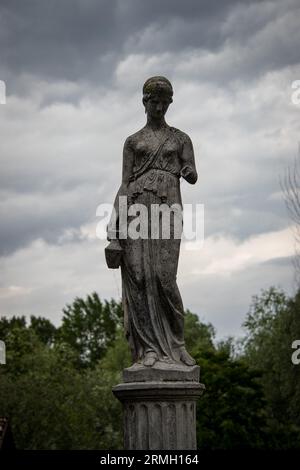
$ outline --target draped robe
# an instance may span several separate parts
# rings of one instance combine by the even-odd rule
[[[176,280],[181,239],[178,237],[178,221],[174,219],[182,214],[171,214],[170,221],[170,239],[164,239],[161,235],[161,230],[158,238],[151,238],[151,204],[165,204],[170,206],[174,204],[182,208],[180,185],[181,168],[187,164],[197,179],[192,145],[188,136],[175,128],[168,127],[165,137],[158,143],[153,143],[146,138],[144,129],[127,139],[126,145],[129,146],[134,156],[134,163],[128,186],[128,208],[134,203],[143,204],[148,208],[148,238],[133,239],[129,237],[120,241],[123,251],[121,264],[122,286],[122,300],[124,313],[125,333],[130,345],[134,362],[140,362],[148,351],[154,351],[160,360],[169,362],[180,361],[180,352],[184,345],[184,308]],[[134,217],[128,217],[127,224],[131,222]],[[174,230],[176,222],[177,233],[174,237]],[[162,217],[159,218],[160,230]]]

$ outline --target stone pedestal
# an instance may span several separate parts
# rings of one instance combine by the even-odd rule
[[[199,375],[200,369],[197,365],[191,367],[158,363],[152,368],[136,365],[123,371],[124,383],[120,384],[113,388],[113,392],[123,405],[124,417],[124,449],[129,450],[175,450],[186,449],[191,450],[196,449],[196,402],[203,392],[205,386],[199,383]]]

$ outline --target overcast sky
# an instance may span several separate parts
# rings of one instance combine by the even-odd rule
[[[0,315],[44,315],[59,324],[62,308],[77,296],[83,296],[96,290],[102,299],[119,298],[121,294],[120,272],[106,269],[103,249],[107,243],[96,238],[96,209],[99,203],[112,203],[121,179],[122,148],[125,138],[143,126],[145,121],[141,91],[144,81],[151,75],[165,75],[173,82],[174,100],[167,114],[168,123],[188,133],[193,141],[199,178],[196,186],[181,183],[183,200],[187,203],[203,203],[205,207],[205,241],[201,250],[188,251],[183,242],[178,272],[178,282],[185,306],[216,327],[218,336],[238,335],[252,296],[272,285],[281,286],[292,294],[294,287],[291,260],[293,253],[293,237],[281,194],[279,179],[298,152],[300,105],[291,103],[292,81],[300,79],[300,3],[296,0],[254,2],[181,0],[56,0],[46,1],[0,0],[0,79],[5,81],[7,90],[6,105],[0,104],[1,180],[0,192],[1,243]]]

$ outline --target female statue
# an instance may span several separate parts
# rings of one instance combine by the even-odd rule
[[[170,363],[183,363],[190,366],[196,363],[185,349],[184,336],[184,310],[179,290],[176,281],[180,244],[180,237],[174,237],[174,219],[170,219],[170,239],[161,236],[133,239],[129,237],[118,240],[122,254],[120,263],[122,279],[122,300],[124,312],[125,333],[130,345],[134,362],[141,363],[145,366],[152,366],[158,361]],[[144,204],[149,210],[149,235],[151,232],[151,205],[156,204],[178,205],[182,208],[180,185],[180,176],[193,185],[197,180],[197,175],[192,143],[189,137],[181,131],[168,125],[165,120],[165,115],[172,100],[173,92],[172,85],[164,76],[150,77],[143,86],[143,102],[147,116],[147,123],[142,129],[127,138],[124,145],[122,183],[115,200],[114,206],[118,214],[119,196],[127,196],[128,208],[133,204]],[[129,216],[126,223],[130,222]]]

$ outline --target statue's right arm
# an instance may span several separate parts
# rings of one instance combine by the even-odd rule
[[[128,196],[128,187],[130,176],[132,175],[134,160],[134,153],[132,148],[131,139],[129,136],[124,143],[123,152],[122,176],[122,182],[115,199],[114,206],[117,210],[119,196]]]
[[[132,175],[134,162],[134,151],[133,149],[131,137],[128,137],[125,142],[124,144],[123,151],[123,158],[122,179],[122,183],[120,189],[125,193],[121,195],[127,195],[127,192],[129,181],[130,176]]]
[[[109,232],[111,229],[112,224],[114,224],[114,215],[115,217],[115,224],[116,226],[119,216],[119,196],[128,196],[128,188],[130,176],[132,175],[134,162],[134,152],[132,146],[131,139],[129,136],[124,143],[123,152],[122,177],[122,182],[114,201],[114,214],[112,214],[110,221],[108,225],[108,239],[110,239]]]

